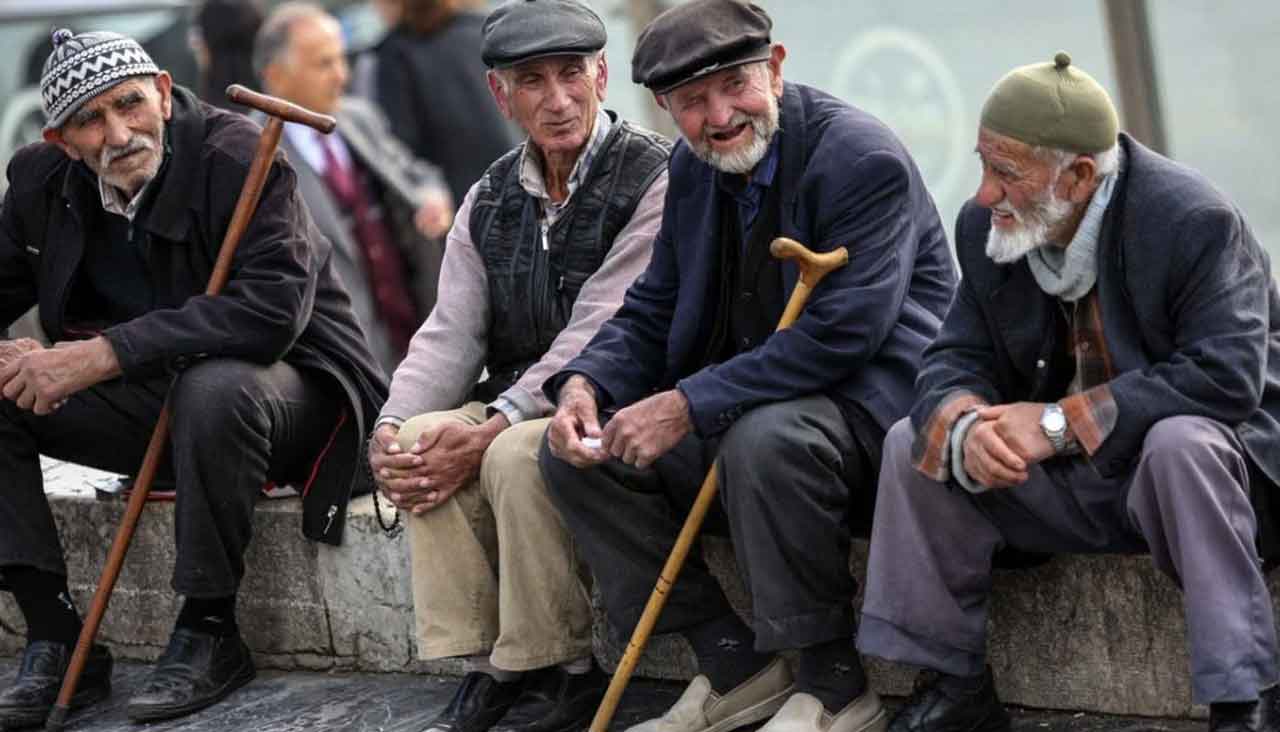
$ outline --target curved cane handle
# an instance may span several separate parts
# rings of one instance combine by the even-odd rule
[[[784,237],[778,237],[770,244],[770,252],[776,259],[795,260],[800,270],[800,279],[810,288],[815,287],[819,281],[829,273],[847,264],[849,257],[847,248],[843,246],[829,252],[815,253],[797,241]]]
[[[316,113],[282,99],[253,91],[239,84],[232,84],[226,88],[226,95],[230,101],[262,112],[285,121],[306,125],[326,134],[332,132],[336,125],[336,120],[330,116]]]
[[[849,258],[847,248],[843,246],[827,253],[815,253],[800,243],[785,237],[778,237],[770,244],[770,250],[775,258],[795,260],[800,270],[800,276],[788,301],[776,330],[782,330],[791,326],[799,317],[812,291],[827,274],[847,264]]]

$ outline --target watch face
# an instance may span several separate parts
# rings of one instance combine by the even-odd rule
[[[1054,410],[1048,411],[1042,416],[1042,425],[1045,430],[1051,432],[1059,432],[1064,430],[1066,426],[1066,422],[1065,417],[1061,411]]]

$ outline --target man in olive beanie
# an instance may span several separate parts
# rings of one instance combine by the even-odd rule
[[[1118,129],[1116,111],[1103,88],[1060,52],[1051,62],[1017,68],[998,82],[982,109],[977,147],[982,167],[980,186],[956,223],[956,249],[963,280],[938,338],[926,353],[911,417],[896,424],[886,436],[859,641],[862,652],[928,668],[929,674],[889,727],[897,732],[1008,730],[1010,721],[996,698],[985,651],[992,556],[1003,546],[1037,552],[1150,553],[1156,566],[1183,589],[1194,700],[1209,705],[1211,731],[1280,730],[1274,615],[1260,558],[1277,558],[1270,527],[1259,525],[1280,474],[1280,295],[1270,275],[1268,259],[1239,211],[1202,176],[1155,153]]]

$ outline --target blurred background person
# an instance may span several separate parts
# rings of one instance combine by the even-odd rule
[[[266,92],[337,119],[337,129],[328,136],[297,124],[286,124],[281,144],[297,172],[298,188],[318,227],[333,242],[335,267],[351,295],[355,311],[374,354],[389,375],[404,356],[410,338],[434,305],[444,236],[452,222],[453,202],[438,168],[415,157],[389,130],[386,118],[366,100],[343,95],[349,78],[342,32],[338,21],[317,5],[298,1],[279,5],[264,22],[255,39],[252,61]]]
[[[245,108],[227,101],[225,90],[230,84],[237,83],[256,89],[259,85],[252,64],[252,52],[254,39],[263,21],[264,15],[259,0],[206,0],[196,10],[189,40],[199,71],[196,91],[202,99],[218,107],[244,113]]]
[[[520,141],[490,99],[481,52],[482,0],[376,0],[375,4],[382,16],[396,23],[376,49],[375,97],[390,121],[392,129],[416,155],[441,167],[456,203],[494,161]]]

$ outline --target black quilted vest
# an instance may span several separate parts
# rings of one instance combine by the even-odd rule
[[[655,133],[618,121],[611,112],[614,123],[580,186],[547,234],[543,245],[537,200],[520,186],[520,163],[524,146],[517,147],[491,165],[477,188],[470,217],[471,236],[484,262],[489,286],[490,320],[488,327],[488,379],[477,386],[472,398],[488,403],[512,385],[529,366],[541,359],[566,324],[583,283],[601,266],[619,232],[626,226],[647,189],[666,166],[671,143]]]

